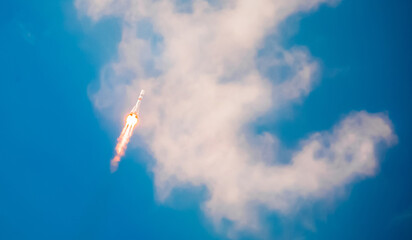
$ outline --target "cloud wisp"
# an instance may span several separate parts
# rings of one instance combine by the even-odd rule
[[[183,185],[205,186],[209,195],[202,205],[205,213],[218,228],[224,219],[232,223],[229,231],[259,231],[261,226],[258,208],[262,206],[270,211],[286,214],[301,200],[320,199],[359,178],[373,175],[378,165],[375,152],[379,143],[389,144],[395,139],[389,120],[382,114],[370,114],[364,111],[351,113],[329,132],[315,133],[302,142],[287,164],[282,164],[272,153],[276,137],[268,133],[260,135],[254,134],[250,128],[251,124],[266,113],[280,108],[303,98],[312,90],[319,66],[303,48],[285,49],[275,41],[271,53],[260,56],[257,51],[265,47],[265,37],[279,35],[278,26],[287,18],[296,13],[313,10],[320,4],[332,1],[320,0],[233,0],[211,1],[200,0],[188,1],[158,0],[76,0],[77,9],[95,21],[105,17],[116,17],[121,19],[122,39],[118,47],[118,57],[102,70],[100,88],[92,97],[96,108],[114,115],[125,113],[136,97],[138,89],[146,89],[148,99],[142,107],[142,119],[139,131],[155,161],[153,169],[158,197],[161,201],[169,197],[173,189]],[[270,67],[283,70],[286,74],[275,74],[270,77],[264,76],[261,69]]]

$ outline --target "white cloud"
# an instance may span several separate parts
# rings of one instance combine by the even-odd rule
[[[283,105],[301,99],[312,90],[318,65],[303,48],[284,49],[275,42],[273,54],[258,56],[257,51],[264,47],[264,38],[271,34],[278,33],[277,26],[288,17],[299,12],[313,9],[326,0],[228,0],[213,4],[200,0],[192,1],[191,11],[180,12],[172,0],[151,1],[147,0],[75,0],[78,9],[96,21],[105,16],[115,16],[122,19],[122,39],[118,48],[118,60],[108,65],[102,72],[100,90],[92,96],[96,107],[112,116],[118,116],[126,112],[134,102],[140,89],[144,88],[147,93],[141,112],[142,120],[138,130],[156,161],[153,169],[158,196],[160,200],[166,199],[174,188],[184,185],[205,186],[210,194],[203,204],[203,209],[218,228],[223,218],[233,223],[231,231],[243,230],[258,231],[261,227],[257,207],[263,207],[272,211],[287,214],[299,200],[318,199],[359,178],[374,175],[378,163],[375,154],[377,144],[381,142],[389,143],[394,138],[389,121],[385,116],[360,112],[350,114],[330,132],[315,133],[301,144],[287,164],[280,164],[280,160],[275,158],[278,139],[270,134],[256,135],[248,128],[258,117]],[[285,76],[275,74],[270,80],[262,75],[262,68],[287,69]],[[147,31],[140,37],[137,29],[143,25],[152,31]]]

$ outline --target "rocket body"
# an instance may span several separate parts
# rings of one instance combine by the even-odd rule
[[[140,94],[137,101],[135,105],[132,109],[130,113],[130,114],[134,114],[139,115],[140,105],[145,92],[143,91],[145,90],[141,90]]]
[[[116,170],[118,166],[119,162],[124,155],[128,144],[132,136],[134,128],[136,127],[139,121],[139,110],[141,102],[142,99],[144,94],[144,90],[141,90],[139,97],[136,103],[129,114],[127,116],[125,120],[125,125],[118,139],[118,142],[115,149],[116,151],[116,155],[111,161],[111,168],[112,172],[116,171]]]

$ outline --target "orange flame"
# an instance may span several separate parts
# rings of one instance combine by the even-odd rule
[[[134,113],[132,113],[127,116],[126,120],[126,124],[123,129],[118,139],[118,142],[115,149],[116,153],[116,155],[111,161],[111,171],[113,172],[117,170],[119,162],[120,162],[122,156],[123,157],[124,156],[126,148],[134,129],[138,122],[138,116]]]

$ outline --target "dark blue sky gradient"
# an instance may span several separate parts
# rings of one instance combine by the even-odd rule
[[[121,33],[116,19],[106,19],[93,26],[87,19],[79,19],[71,1],[34,1],[0,1],[0,134],[0,239],[219,239],[197,205],[202,193],[189,196],[183,192],[178,194],[180,201],[174,201],[161,205],[155,201],[153,177],[147,169],[147,154],[138,149],[130,149],[118,172],[110,175],[109,164],[119,130],[94,110],[87,89],[96,87],[101,67],[115,57],[117,44]],[[322,75],[319,84],[303,103],[293,108],[293,116],[285,117],[275,126],[268,126],[289,147],[294,148],[300,139],[315,131],[328,130],[346,114],[354,110],[366,110],[370,112],[386,112],[392,121],[399,139],[398,144],[380,153],[382,163],[376,177],[360,181],[350,186],[332,202],[327,200],[306,206],[297,216],[285,219],[272,214],[268,218],[271,234],[286,239],[299,236],[308,239],[412,239],[412,233],[412,137],[411,121],[412,59],[412,2],[405,0],[344,0],[336,7],[323,6],[319,10],[301,16],[296,34],[284,41],[287,46],[304,45],[322,64]]]

